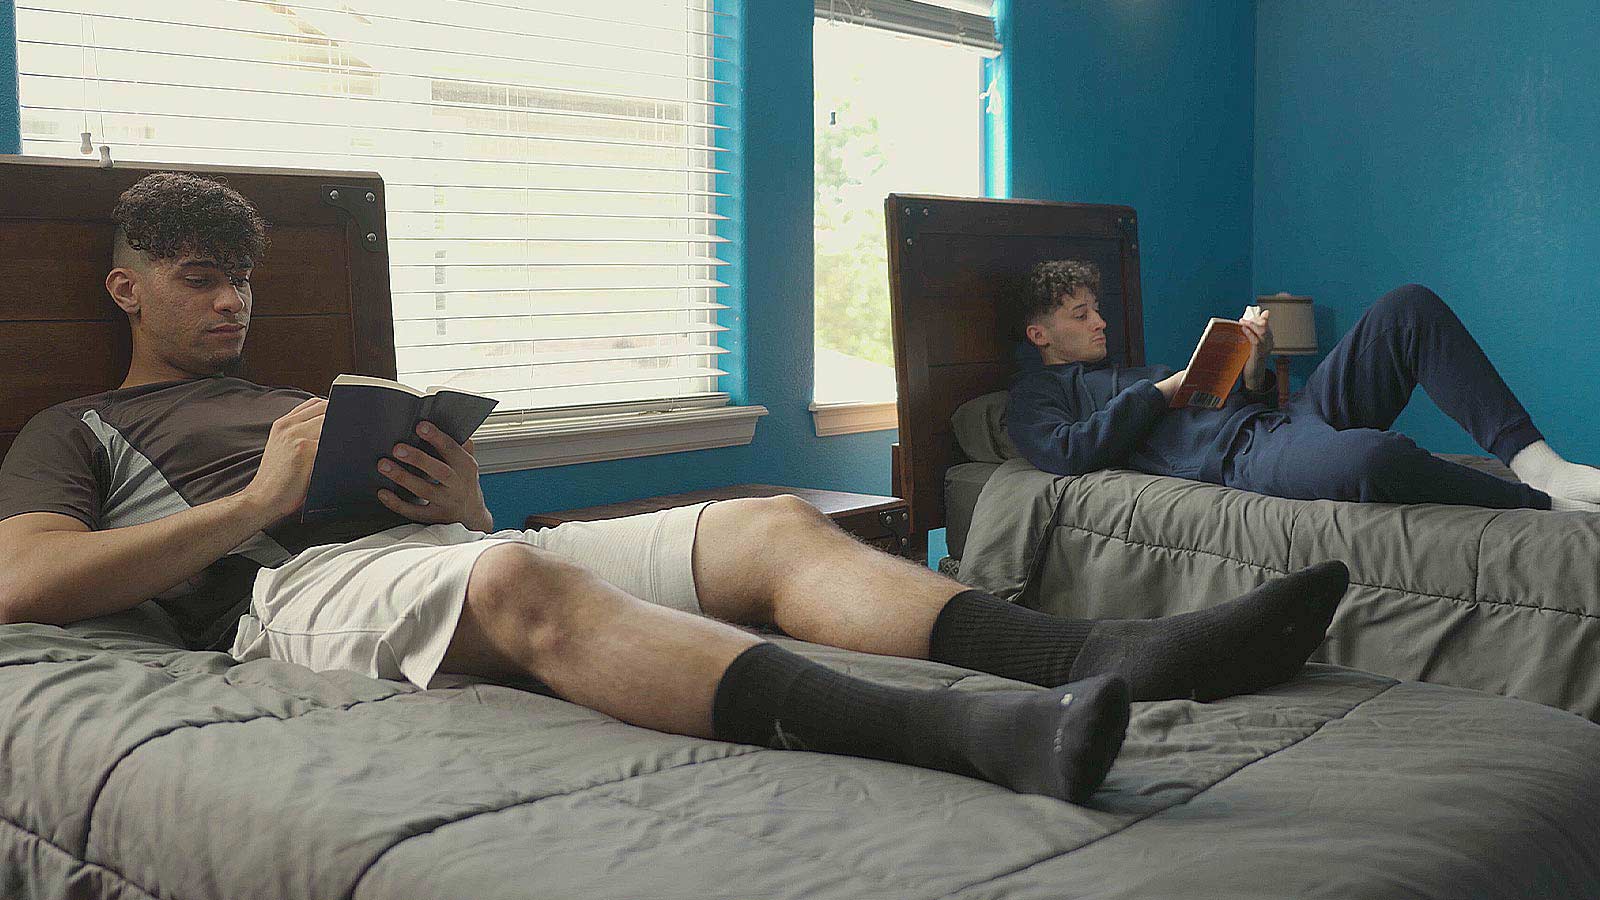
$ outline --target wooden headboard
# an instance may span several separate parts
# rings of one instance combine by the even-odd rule
[[[1006,295],[1024,285],[1028,271],[1039,261],[1072,257],[1094,260],[1102,272],[1101,314],[1108,322],[1109,357],[1126,365],[1143,365],[1144,357],[1136,213],[1128,206],[898,195],[886,199],[889,268],[898,395],[899,436],[894,463],[894,490],[910,504],[912,534],[922,535],[945,524],[943,472],[951,465],[966,461],[954,438],[950,416],[962,402],[985,393],[1005,389],[1015,368],[1014,355],[1022,334],[1007,312]]]
[[[0,356],[0,460],[30,417],[53,404],[115,388],[122,382],[130,361],[131,339],[126,317],[105,292],[104,279],[110,267],[113,227],[109,215],[120,193],[151,171],[187,171],[219,178],[252,200],[269,223],[270,247],[252,277],[255,300],[245,347],[242,377],[265,385],[290,386],[325,395],[334,377],[347,372],[394,378],[396,373],[382,179],[374,173],[183,166],[130,163],[104,169],[93,162],[0,155]]]

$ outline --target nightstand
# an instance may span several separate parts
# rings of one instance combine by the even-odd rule
[[[909,547],[909,507],[906,501],[896,497],[761,484],[740,484],[729,486],[576,509],[529,515],[524,524],[525,529],[541,529],[572,521],[589,521],[634,515],[711,500],[721,500],[793,494],[808,502],[831,519],[843,529],[875,547],[896,555],[906,555]]]

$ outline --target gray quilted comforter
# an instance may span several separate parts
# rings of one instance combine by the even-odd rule
[[[1405,505],[1283,499],[1187,480],[1113,469],[1080,476],[1054,476],[1015,458],[1000,465],[982,486],[959,569],[962,581],[1054,614],[1086,618],[1163,616],[1200,608],[1237,595],[1274,576],[1328,559],[1342,559],[1351,570],[1351,586],[1317,659],[1398,678],[1461,686],[1548,704],[1600,722],[1600,514],[1522,509],[1502,510],[1434,504]]]
[[[225,655],[176,650],[122,624],[93,623],[67,630],[44,626],[0,627],[0,895],[9,898],[500,898],[1002,898],[1567,897],[1600,896],[1600,726],[1546,706],[1320,665],[1280,688],[1210,704],[1176,701],[1136,705],[1128,742],[1105,788],[1085,807],[1011,793],[979,781],[887,763],[727,744],[644,731],[545,695],[483,683],[431,690],[269,661],[238,664]],[[826,663],[892,683],[985,691],[1015,684],[944,666],[792,644]]]

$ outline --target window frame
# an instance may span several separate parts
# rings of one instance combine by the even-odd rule
[[[868,399],[818,402],[814,399],[808,405],[817,438],[898,429],[898,384],[894,400]],[[985,194],[997,183],[990,134],[994,115],[986,102],[989,90],[996,89],[998,55],[979,65],[977,91],[973,101],[979,105],[978,162],[978,183]],[[935,35],[892,27],[878,28],[869,17],[847,17],[836,14],[846,6],[842,4],[828,12],[828,0],[814,0],[813,29],[817,20],[837,21],[841,24],[865,28],[875,28],[893,34],[907,34],[929,40],[940,40],[956,46],[973,46],[956,35]],[[813,363],[815,367],[816,334],[813,326]],[[815,397],[815,372],[814,368],[812,390]],[[964,14],[964,18],[977,18],[969,14]],[[813,116],[816,101],[813,96]]]

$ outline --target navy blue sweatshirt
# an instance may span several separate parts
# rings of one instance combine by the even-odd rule
[[[1256,416],[1276,414],[1276,379],[1269,370],[1261,391],[1247,391],[1237,386],[1217,411],[1191,406],[1172,410],[1156,384],[1176,371],[1166,366],[1125,367],[1108,362],[1044,365],[1032,344],[1016,349],[1020,370],[1011,383],[1006,430],[1022,455],[1038,469],[1057,474],[1081,474],[1109,467],[1131,468],[1151,474],[1170,475],[1221,484],[1223,462],[1235,436]]]

